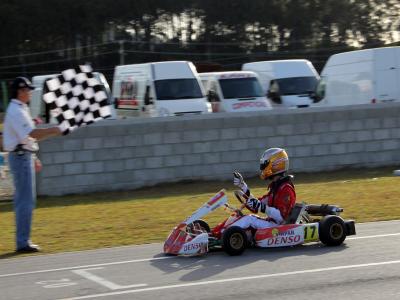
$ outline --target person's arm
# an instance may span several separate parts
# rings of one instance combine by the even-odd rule
[[[39,141],[52,137],[57,136],[63,135],[59,127],[51,127],[49,128],[37,128],[32,130],[29,134],[29,136]]]
[[[61,130],[57,126],[46,128],[35,128],[34,124],[30,117],[30,115],[22,110],[15,110],[10,116],[15,120],[10,124],[16,133],[20,142],[25,143],[28,138],[33,138],[39,141],[47,138],[55,136],[62,135]]]

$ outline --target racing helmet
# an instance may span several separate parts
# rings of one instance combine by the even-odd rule
[[[285,150],[280,148],[268,148],[262,155],[260,161],[260,178],[264,180],[272,176],[288,171],[289,167],[289,159],[287,154]]]

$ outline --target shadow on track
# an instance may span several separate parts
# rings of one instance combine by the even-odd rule
[[[228,256],[224,251],[212,252],[202,256],[186,257],[177,257],[166,260],[155,260],[151,262],[151,265],[161,270],[166,274],[170,274],[176,272],[180,272],[184,273],[180,279],[187,282],[192,281],[196,281],[210,278],[210,277],[224,272],[228,270],[234,274],[234,269],[256,263],[263,264],[267,264],[275,261],[284,260],[291,260],[293,259],[300,260],[305,256],[318,256],[336,252],[344,251],[348,248],[345,244],[335,247],[328,247],[318,243],[314,244],[302,245],[290,247],[274,248],[264,249],[266,248],[256,248],[248,249],[240,256]],[[269,267],[266,265],[266,271]],[[163,255],[160,253],[159,257]]]

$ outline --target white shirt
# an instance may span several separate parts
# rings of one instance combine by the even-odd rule
[[[3,126],[3,147],[5,151],[13,151],[18,144],[23,144],[23,148],[30,151],[37,151],[39,148],[37,143],[35,139],[29,136],[32,130],[35,129],[35,125],[32,119],[30,114],[28,105],[16,99],[12,99],[7,109]]]

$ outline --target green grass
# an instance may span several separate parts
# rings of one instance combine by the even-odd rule
[[[34,217],[32,240],[42,246],[44,253],[51,253],[156,242],[164,241],[170,230],[222,188],[227,188],[230,203],[236,205],[236,200],[232,194],[233,188],[231,181],[219,182],[192,182],[164,185],[132,191],[88,194],[59,197],[42,197],[38,199],[38,204]],[[343,217],[354,219],[359,222],[400,219],[400,191],[398,187],[400,178],[392,176],[393,168],[351,170],[313,174],[298,174],[295,179],[298,202],[337,204],[344,208]],[[7,257],[14,249],[14,216],[11,202],[0,206],[0,226],[1,230],[0,257]],[[247,180],[254,195],[262,195],[266,190],[262,181],[257,178]],[[213,226],[228,215],[222,208],[204,218]]]

